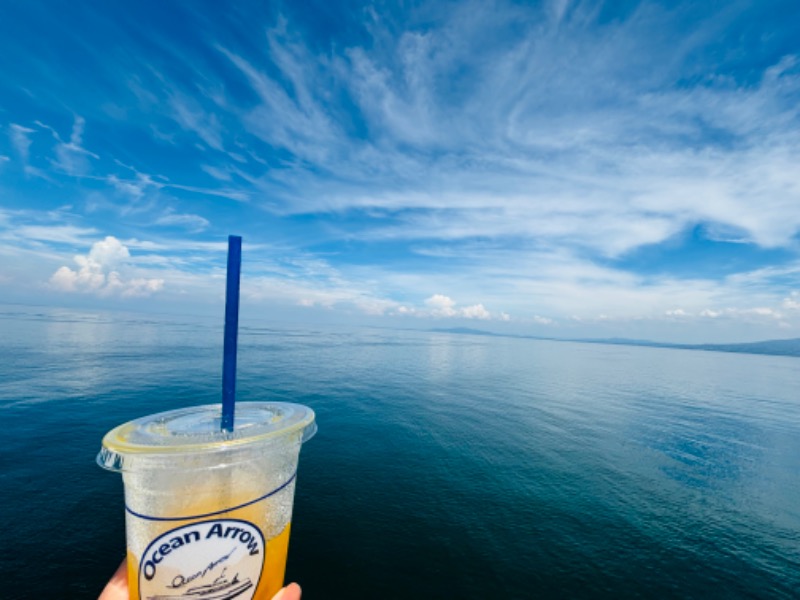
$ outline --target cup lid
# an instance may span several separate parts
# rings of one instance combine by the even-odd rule
[[[313,410],[303,405],[279,402],[241,402],[236,404],[234,432],[221,431],[221,404],[196,406],[154,414],[134,420],[114,428],[104,436],[101,450],[97,460],[101,467],[116,471],[121,470],[126,455],[161,455],[212,452],[235,448],[279,438],[295,433],[301,434],[303,443],[315,435],[317,428]]]

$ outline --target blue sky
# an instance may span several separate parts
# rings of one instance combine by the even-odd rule
[[[221,307],[227,234],[244,236],[242,310],[258,316],[413,327],[464,326],[558,337],[619,336],[675,341],[727,341],[800,337],[800,6],[795,0],[755,2],[332,2],[58,2],[4,1],[0,20],[0,301],[161,311],[213,312]]]

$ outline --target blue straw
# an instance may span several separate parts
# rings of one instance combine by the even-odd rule
[[[223,373],[223,391],[221,429],[231,433],[234,429],[236,368],[240,280],[241,254],[242,237],[230,235],[228,239],[228,253],[224,340]]]

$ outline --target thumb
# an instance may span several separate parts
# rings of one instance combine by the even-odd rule
[[[300,600],[301,596],[301,589],[299,585],[295,583],[292,583],[280,590],[273,598],[273,600]]]

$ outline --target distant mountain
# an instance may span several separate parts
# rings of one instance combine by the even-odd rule
[[[491,332],[475,329],[463,327],[457,327],[455,328],[437,328],[431,329],[428,331],[439,333],[448,333],[463,334],[489,336],[510,337],[519,337],[512,334],[507,335],[505,334],[499,334]]]
[[[676,344],[624,338],[559,338],[499,333],[462,327],[442,328],[428,330],[433,332],[444,333],[519,338],[553,341],[576,342],[602,344],[638,346],[739,353],[800,357],[800,338],[772,340],[744,343],[714,344]]]
[[[670,347],[674,346],[673,344],[656,342],[649,340],[622,338],[575,338],[568,341],[574,341],[590,343],[596,343],[616,345],[630,345],[641,346]]]
[[[690,347],[693,349],[708,350],[715,351],[773,355],[794,356],[800,356],[800,338],[793,339],[771,340],[748,343],[728,344],[714,344],[694,345]]]

